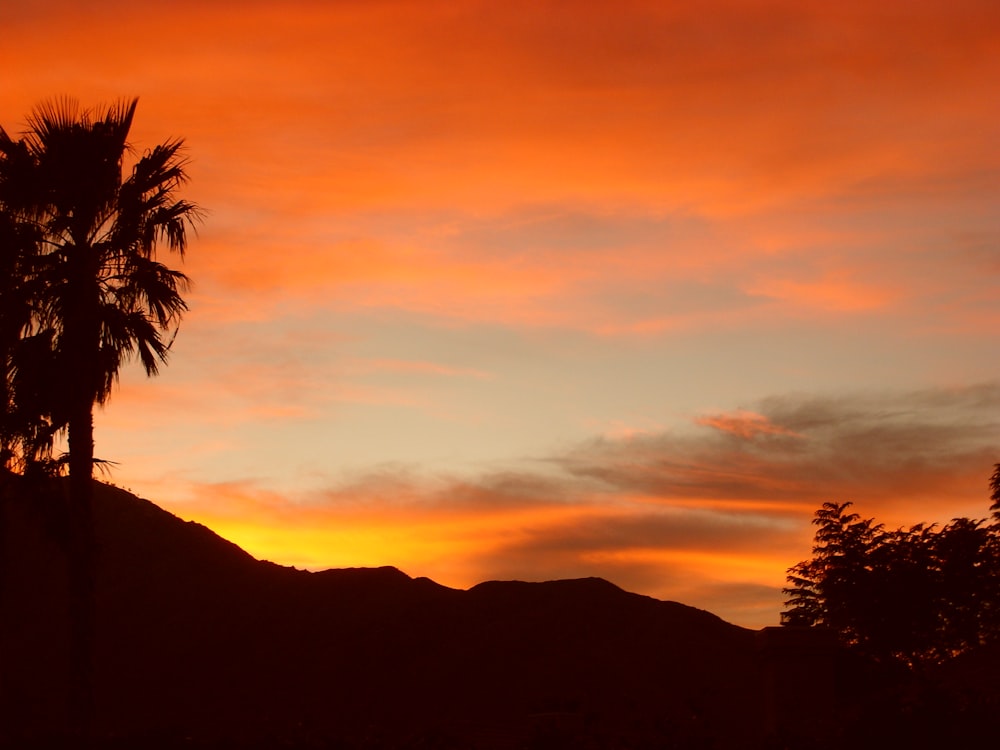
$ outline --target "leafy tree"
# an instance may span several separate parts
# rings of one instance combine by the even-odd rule
[[[935,574],[935,609],[938,619],[937,642],[939,659],[956,655],[995,638],[1000,632],[1000,558],[997,542],[1000,529],[985,525],[985,521],[956,518],[945,526],[931,541],[931,551]]]
[[[818,527],[812,558],[789,568],[786,608],[782,616],[783,625],[824,626],[833,629],[847,646],[877,659],[899,661],[909,665],[942,661],[1000,637],[1000,526],[958,517],[941,528],[924,524],[889,532],[880,524],[847,511],[851,504],[824,503],[812,521]],[[996,512],[1000,465],[991,479]]]
[[[817,526],[812,559],[798,563],[790,569],[788,579],[794,585],[786,591],[791,609],[783,615],[787,625],[829,626],[841,633],[848,642],[854,643],[863,639],[865,630],[862,623],[873,575],[871,553],[878,543],[883,532],[881,525],[874,525],[873,519],[863,519],[856,513],[847,513],[853,503],[846,502],[841,504],[826,502],[816,513],[812,523]]]

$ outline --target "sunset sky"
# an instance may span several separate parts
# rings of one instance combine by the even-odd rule
[[[507,2],[184,0],[156,4],[107,0],[4,2],[0,51],[0,125],[16,136],[36,103],[67,95],[85,107],[140,96],[132,140],[139,151],[176,136],[185,138],[191,180],[184,192],[207,212],[181,268],[196,282],[167,369],[152,381],[131,367],[97,422],[97,456],[117,462],[111,480],[187,519],[200,521],[259,557],[307,568],[388,565],[462,589],[482,580],[601,576],[631,591],[692,604],[749,627],[778,624],[786,568],[810,555],[812,512],[825,500],[854,500],[858,511],[893,526],[988,514],[987,477],[1000,459],[1000,4],[993,0],[774,0]]]

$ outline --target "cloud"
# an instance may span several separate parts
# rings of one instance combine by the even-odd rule
[[[530,474],[491,476],[470,481],[444,477],[432,481],[394,468],[297,502],[248,482],[190,486],[189,498],[169,505],[172,511],[204,523],[260,557],[311,568],[393,564],[414,575],[426,575],[444,584],[465,588],[481,581],[511,578],[533,580],[601,575],[630,590],[702,606],[697,585],[767,581],[771,605],[763,620],[744,620],[750,624],[776,621],[783,570],[802,546],[802,530],[784,520],[684,509],[666,509],[623,499],[594,498],[571,486]],[[734,617],[735,612],[720,607],[718,613]]]
[[[816,308],[837,312],[860,312],[884,309],[894,302],[897,295],[885,287],[863,282],[850,278],[850,274],[837,274],[832,277],[812,281],[774,278],[760,282],[747,290],[752,294],[778,299],[796,308],[803,309]]]
[[[835,10],[823,3],[703,3],[690,9],[653,3],[577,3],[566,13],[531,4],[451,3],[296,3],[294,8],[249,2],[235,13],[230,2],[182,3],[183,12],[102,2],[75,13],[73,3],[50,3],[47,11],[20,14],[10,40],[13,60],[29,58],[42,28],[71,61],[89,51],[87,67],[65,65],[62,87],[86,91],[141,85],[157,120],[191,123],[183,131],[243,170],[226,188],[239,193],[302,180],[296,200],[332,194],[347,201],[437,201],[442,193],[492,207],[514,195],[549,199],[555,191],[586,197],[596,191],[708,203],[719,210],[773,199],[846,173],[872,175],[954,155],[956,143],[966,152],[972,122],[983,108],[968,106],[988,90],[989,72],[996,64],[990,32],[997,10],[981,2],[925,3],[915,12],[911,3],[840,3]],[[36,70],[16,89],[21,102],[24,92],[53,71]],[[271,144],[247,157],[247,143]],[[752,193],[743,189],[747,177],[762,188]],[[272,202],[289,194],[283,190],[270,193]]]
[[[362,314],[392,311],[421,315],[442,325],[498,325],[518,329],[573,329],[603,336],[650,336],[726,330],[784,330],[799,323],[826,326],[857,325],[859,321],[892,322],[898,329],[915,333],[927,330],[974,331],[987,327],[995,297],[989,265],[980,254],[943,254],[935,244],[949,242],[949,230],[914,231],[914,216],[899,217],[899,230],[889,220],[878,232],[856,224],[870,220],[811,207],[803,226],[784,226],[784,216],[771,215],[724,226],[701,217],[550,203],[472,216],[457,208],[428,216],[409,213],[301,219],[279,225],[252,224],[241,230],[219,228],[201,238],[185,269],[199,282],[191,301],[198,316],[210,316],[214,323],[277,320],[285,316]]]
[[[801,437],[797,433],[773,423],[766,417],[760,414],[743,410],[738,410],[734,413],[710,415],[699,417],[695,420],[697,424],[708,426],[747,439],[760,435],[789,435],[795,437]]]
[[[327,488],[292,498],[250,480],[238,483],[188,484],[188,498],[169,505],[177,513],[200,520],[259,556],[308,567],[391,564],[452,586],[467,587],[486,579],[602,576],[630,590],[704,607],[748,625],[774,624],[780,608],[785,569],[809,554],[810,514],[825,500],[854,500],[860,513],[893,526],[987,514],[986,481],[1000,453],[1000,384],[986,384],[974,387],[832,397],[788,395],[761,400],[754,408],[696,418],[689,431],[635,432],[620,438],[599,438],[552,457],[475,476],[431,475],[393,464],[345,477]]]
[[[187,137],[192,156],[190,194],[212,213],[190,255],[188,269],[199,285],[193,302],[216,318],[270,320],[291,308],[396,309],[465,324],[566,327],[607,336],[651,336],[719,327],[779,326],[802,316],[823,322],[891,314],[926,315],[944,330],[984,327],[993,288],[948,250],[956,232],[993,232],[998,163],[991,83],[1000,72],[991,33],[998,10],[985,2],[880,3],[716,2],[690,8],[653,2],[579,3],[566,13],[527,3],[295,3],[292,9],[270,3],[186,2],[168,10],[104,0],[86,7],[51,0],[11,17],[3,67],[17,72],[0,83],[11,117],[25,114],[38,99],[70,91],[86,104],[137,91],[142,95],[135,136],[140,148],[178,133]]]
[[[762,400],[751,413],[743,411],[694,419],[712,432],[697,434],[664,432],[658,435],[640,435],[624,442],[598,439],[554,460],[571,475],[597,480],[610,493],[625,491],[667,501],[740,503],[771,502],[800,508],[830,499],[851,499],[875,505],[871,511],[888,512],[893,520],[901,517],[902,511],[936,508],[938,514],[959,498],[955,513],[977,513],[970,490],[977,483],[981,489],[989,465],[1000,456],[1000,420],[994,416],[1000,403],[1000,385],[986,384],[978,386],[897,393],[890,392],[830,397],[781,396]]]

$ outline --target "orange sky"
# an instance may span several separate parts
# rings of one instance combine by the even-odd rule
[[[986,480],[1000,455],[1000,291],[1000,6],[991,0],[617,2],[243,2],[184,0],[159,7],[109,0],[38,0],[6,10],[0,57],[0,125],[16,135],[35,103],[65,94],[90,107],[125,95],[141,97],[133,142],[141,149],[178,135],[189,145],[190,196],[209,212],[183,267],[196,283],[169,369],[150,382],[131,370],[98,422],[97,453],[118,463],[113,479],[185,517],[200,520],[259,556],[308,567],[388,564],[462,588],[485,578],[601,575],[628,589],[694,604],[751,627],[777,623],[785,569],[809,554],[810,512],[825,500],[856,500],[859,512],[896,525],[987,513]]]

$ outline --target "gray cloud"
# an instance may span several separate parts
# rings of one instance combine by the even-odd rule
[[[609,492],[625,490],[644,493],[664,499],[703,498],[755,501],[814,502],[832,497],[854,496],[873,499],[910,494],[916,498],[939,492],[943,499],[961,489],[970,476],[978,476],[983,488],[993,462],[1000,459],[1000,384],[986,384],[963,388],[825,397],[791,395],[764,399],[751,410],[759,421],[750,420],[747,411],[718,416],[717,422],[766,424],[771,430],[742,431],[704,424],[695,432],[642,435],[626,440],[597,439],[553,460],[571,476],[596,480]]]
[[[959,388],[830,396],[786,395],[764,399],[745,410],[699,417],[688,429],[614,439],[598,438],[532,464],[465,478],[421,476],[398,466],[387,466],[331,491],[322,501],[332,508],[362,501],[367,509],[449,519],[511,516],[510,527],[479,550],[469,551],[459,565],[480,580],[603,577],[626,589],[705,608],[735,622],[757,627],[778,622],[784,570],[809,555],[812,512],[825,500],[854,500],[860,513],[897,525],[987,514],[987,479],[1000,455],[1000,383]]]
[[[574,556],[582,553],[611,552],[629,549],[659,549],[688,550],[723,549],[732,552],[750,552],[786,541],[793,528],[787,523],[745,513],[724,513],[685,509],[679,509],[668,512],[653,508],[648,511],[620,517],[583,517],[552,532],[548,529],[532,532],[527,540],[505,548],[505,552],[518,555],[543,555]]]

